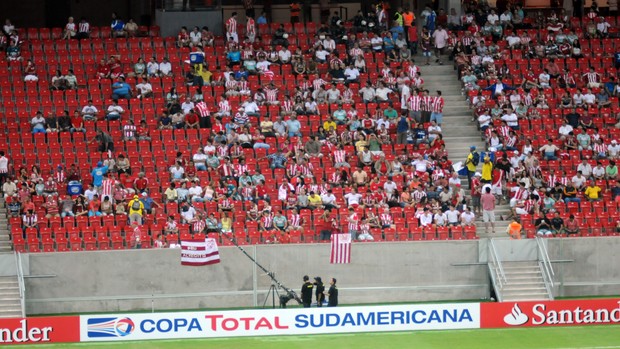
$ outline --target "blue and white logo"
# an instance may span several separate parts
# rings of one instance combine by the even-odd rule
[[[89,318],[87,321],[87,336],[90,338],[121,337],[125,337],[133,333],[135,326],[134,322],[129,318],[106,317],[108,318]]]

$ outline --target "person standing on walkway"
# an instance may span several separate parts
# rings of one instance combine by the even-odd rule
[[[468,183],[471,189],[471,179],[476,172],[477,166],[479,162],[480,158],[480,154],[476,152],[476,147],[471,145],[470,150],[470,151],[464,164],[467,170]]]
[[[304,308],[310,308],[312,300],[313,293],[313,289],[314,285],[309,281],[309,278],[306,274],[303,278],[303,282],[304,282],[301,289],[301,295],[302,303]]]
[[[402,113],[397,123],[397,144],[407,144],[407,139],[410,127],[410,122],[406,114],[407,113]]]
[[[434,41],[434,45],[436,57],[436,63],[443,64],[441,57],[444,53],[446,47],[448,43],[449,36],[447,31],[443,27],[442,25],[439,25],[436,31],[432,32],[432,37]]]
[[[338,281],[334,278],[332,278],[330,282],[330,287],[327,294],[328,298],[328,307],[336,307],[338,304],[338,290],[336,286],[336,281]]]
[[[315,294],[317,302],[317,307],[322,307],[325,297],[325,287],[322,281],[321,277],[315,277],[314,280],[315,280],[314,284],[316,287]]]
[[[480,199],[483,211],[483,219],[485,227],[485,233],[489,233],[489,225],[491,228],[492,233],[495,233],[495,196],[491,192],[491,187],[487,186],[484,191]]]

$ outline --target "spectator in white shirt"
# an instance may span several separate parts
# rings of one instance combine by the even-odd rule
[[[124,112],[124,109],[119,105],[117,100],[113,100],[112,105],[111,105],[107,108],[107,112],[106,117],[109,120],[119,120]]]
[[[190,46],[196,46],[201,44],[202,36],[201,32],[199,28],[200,27],[195,26],[189,35],[190,37]]]
[[[582,190],[587,180],[587,178],[583,175],[581,171],[578,170],[577,174],[571,178],[571,181],[574,187],[578,190]]]
[[[359,71],[354,65],[350,64],[345,70],[344,74],[348,82],[358,82],[359,80],[360,73]]]
[[[450,205],[450,206],[449,210],[445,212],[448,222],[449,225],[454,225],[454,226],[459,224],[460,212],[456,209],[454,205]]]
[[[151,59],[147,64],[147,72],[149,77],[155,77],[159,75],[159,65],[156,61],[156,59],[155,57],[151,57]]]
[[[424,227],[431,226],[433,223],[433,215],[430,211],[429,208],[425,207],[424,209],[424,213],[419,217],[420,222],[420,226]]]
[[[346,199],[349,207],[355,207],[359,206],[360,200],[362,199],[362,195],[358,193],[356,189],[354,187],[351,192],[345,195],[344,194],[344,199]]]
[[[288,48],[284,47],[278,52],[278,56],[281,64],[287,64],[290,62],[292,54]]]
[[[483,112],[478,118],[478,120],[480,127],[481,130],[484,131],[489,127],[491,120],[491,116],[487,113],[489,112]]]
[[[322,48],[322,46],[320,46],[315,52],[315,56],[318,62],[321,63],[325,63],[328,56],[329,56],[329,52]]]
[[[583,102],[587,105],[594,105],[596,101],[596,97],[592,92],[592,90],[588,88],[586,94],[583,95]]]
[[[573,132],[573,127],[564,120],[563,124],[560,126],[559,131],[559,135],[561,136],[561,140],[562,139],[566,137],[571,133],[569,132]]]
[[[264,71],[262,72],[269,70],[269,65],[270,67],[271,63],[262,58],[262,56],[256,64],[256,70],[259,71]]]
[[[250,95],[242,105],[242,108],[243,106],[245,112],[248,116],[252,116],[256,117],[260,116],[260,110],[258,105],[253,99]]]
[[[609,157],[613,159],[617,158],[620,153],[620,146],[617,141],[618,140],[612,140],[610,145],[608,147],[608,151]]]
[[[472,211],[471,213],[469,206],[466,206],[464,212],[462,212],[460,218],[462,226],[471,226],[475,225],[475,215]]]
[[[332,84],[331,88],[330,89],[326,91],[327,99],[328,103],[337,103],[340,99],[341,94],[340,90],[338,90],[335,84]]]
[[[359,92],[362,97],[363,102],[372,102],[375,100],[376,92],[374,88],[369,84],[371,83],[367,83],[366,86],[360,89]]]
[[[544,69],[544,70],[539,76],[538,80],[541,87],[546,88],[550,87],[550,76],[547,69]]]
[[[171,76],[172,74],[172,66],[171,64],[166,57],[164,57],[162,63],[159,64],[159,71],[162,76]]]
[[[508,108],[508,111],[501,118],[501,120],[505,121],[507,125],[508,126],[512,128],[518,128],[518,117],[511,108]]]
[[[495,10],[491,10],[491,12],[487,17],[487,21],[492,25],[494,25],[498,20],[499,22],[499,17],[496,13]]]
[[[85,121],[96,121],[97,117],[98,109],[93,105],[93,101],[89,100],[87,105],[82,108],[81,114]]]
[[[187,96],[185,100],[181,105],[181,109],[183,110],[183,114],[186,115],[191,112],[194,108],[195,106],[193,102],[191,100],[189,96]]]
[[[143,78],[141,83],[137,84],[136,86],[136,90],[140,91],[140,95],[139,93],[138,98],[146,98],[151,97],[153,96],[152,85],[149,83],[147,78]]]
[[[386,87],[381,83],[377,89],[375,91],[375,96],[377,100],[377,101],[381,102],[382,101],[388,101],[389,99],[389,94],[393,92],[392,90]]]
[[[584,177],[589,178],[592,174],[592,170],[593,172],[592,166],[588,163],[586,159],[583,159],[581,164],[578,165],[577,169],[578,173],[580,171],[583,175]]]

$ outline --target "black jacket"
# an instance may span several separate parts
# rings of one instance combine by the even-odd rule
[[[309,282],[305,282],[302,286],[301,290],[301,294],[302,302],[305,303],[310,304],[312,301],[313,289],[314,285],[313,284]]]
[[[338,304],[338,290],[336,286],[335,285],[331,285],[328,292],[329,295],[328,304],[329,307],[336,307]]]

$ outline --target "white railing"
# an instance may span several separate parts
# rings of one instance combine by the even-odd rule
[[[22,253],[16,252],[14,253],[16,266],[19,292],[20,298],[21,312],[21,316],[24,317],[26,316],[25,307],[25,286],[23,268],[21,254]]]
[[[542,238],[536,236],[536,241],[538,248],[538,254],[539,264],[542,272],[545,285],[550,299],[553,299],[553,291],[554,283],[553,279],[555,274],[551,263],[545,243]]]
[[[489,257],[490,265],[489,265],[491,276],[495,287],[496,293],[497,298],[498,296],[498,301],[502,302],[502,296],[501,291],[506,284],[507,280],[503,267],[495,246],[493,239],[489,239]]]

